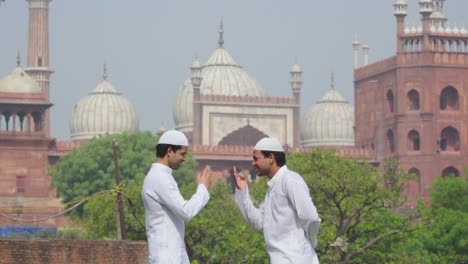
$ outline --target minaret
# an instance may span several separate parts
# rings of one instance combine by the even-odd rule
[[[53,72],[49,67],[49,41],[48,6],[51,0],[26,0],[29,4],[29,20],[28,43],[28,57],[27,66],[25,70],[28,74],[36,80],[41,88],[47,99],[49,99],[49,91],[50,83],[49,85],[50,76]],[[50,134],[50,115],[48,109],[45,114],[44,132],[48,137]]]
[[[431,26],[435,28],[435,29],[444,28],[445,28],[445,24],[448,19],[447,18],[444,14],[443,11],[444,0],[433,0],[433,12],[430,17],[431,21]]]
[[[295,105],[293,114],[294,132],[294,138],[293,142],[294,146],[292,147],[299,147],[301,142],[300,137],[300,104],[301,106],[300,94],[301,88],[303,83],[301,78],[302,72],[301,68],[296,62],[292,67],[290,71],[290,75],[291,77],[290,82],[293,94],[295,101]]]
[[[201,145],[202,135],[202,127],[201,104],[201,97],[200,88],[202,79],[201,74],[201,66],[200,62],[196,56],[192,64],[191,71],[191,81],[193,89],[193,121],[192,144],[195,145]]]
[[[357,69],[359,66],[359,50],[360,44],[357,38],[357,36],[356,34],[354,42],[352,44],[353,48],[354,60],[354,69]]]
[[[433,4],[432,0],[421,0],[419,1],[420,9],[420,14],[422,15],[423,31],[423,46],[422,50],[425,51],[430,51],[431,49],[431,44],[429,38],[431,24],[430,15],[432,14],[433,10]]]
[[[368,65],[368,64],[369,48],[367,44],[368,43],[364,43],[362,48],[363,50],[363,64],[364,66]]]
[[[407,14],[407,5],[406,0],[395,0],[394,5],[394,14],[397,19],[397,53],[401,53],[404,52],[404,44],[402,40],[402,36],[404,35],[404,23],[405,17]]]

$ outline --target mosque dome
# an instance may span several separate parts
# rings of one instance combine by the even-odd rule
[[[133,132],[139,130],[139,118],[131,102],[114,89],[111,83],[107,79],[106,73],[104,73],[104,78],[91,93],[81,99],[75,106],[71,116],[70,124],[71,140],[86,140],[102,134],[108,134],[121,133],[125,131]]]
[[[341,146],[354,146],[354,109],[352,105],[344,99],[342,95],[336,90],[332,74],[331,83],[330,87],[326,94],[313,106],[303,116],[301,124],[301,129],[302,147],[318,147]]]
[[[23,68],[17,66],[11,73],[4,78],[0,80],[0,92],[7,93],[41,93],[41,89],[35,79],[31,77],[28,73],[25,72]]]
[[[223,46],[222,34],[223,30],[221,25],[220,34],[219,47],[213,53],[204,65],[197,64],[197,59],[193,62],[192,67],[197,66],[201,68],[201,75],[202,79],[200,89],[201,95],[247,96],[252,97],[262,97],[266,96],[265,91],[258,82],[249,75],[233,58]],[[179,90],[175,98],[173,108],[173,113],[176,129],[185,132],[191,131],[193,124],[193,88],[190,77],[183,84]]]

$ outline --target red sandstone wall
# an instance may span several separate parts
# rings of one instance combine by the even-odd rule
[[[27,263],[42,264],[72,264],[76,263],[99,264],[111,264],[115,263],[124,264],[139,264],[148,262],[148,252],[147,243],[142,241],[116,241],[94,240],[35,240],[13,239],[0,239],[0,264]]]

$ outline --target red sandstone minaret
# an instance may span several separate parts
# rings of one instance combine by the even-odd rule
[[[28,56],[26,72],[37,81],[47,99],[49,99],[50,76],[53,72],[49,67],[49,22],[48,7],[51,0],[26,0],[29,4],[29,19],[28,42]],[[50,136],[50,113],[47,109],[44,124],[44,131],[46,136]]]

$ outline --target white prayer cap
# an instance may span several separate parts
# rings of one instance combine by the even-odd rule
[[[284,152],[284,150],[279,140],[275,138],[267,137],[266,137],[262,139],[255,145],[254,149],[256,150],[265,151]]]
[[[165,132],[164,132],[162,136],[160,138],[158,144],[167,144],[179,146],[188,146],[188,140],[186,136],[181,132],[176,130],[169,130]]]

